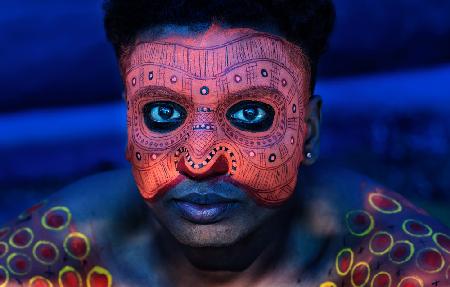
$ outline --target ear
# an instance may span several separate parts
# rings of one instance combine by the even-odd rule
[[[320,151],[320,129],[321,117],[322,99],[319,95],[315,95],[311,97],[307,106],[306,117],[305,119],[307,124],[307,135],[305,140],[303,149],[304,157],[303,164],[308,165],[312,165],[317,159],[319,155]],[[307,158],[307,154],[311,154],[311,157]]]

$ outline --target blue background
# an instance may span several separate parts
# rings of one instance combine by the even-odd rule
[[[450,77],[450,2],[445,0],[336,0],[337,21],[328,52],[323,58],[316,92],[324,97],[324,113],[321,160],[347,166],[366,174],[426,207],[430,212],[449,223],[450,173]],[[44,0],[38,1],[18,0],[0,2],[0,221],[12,217],[26,207],[76,179],[101,171],[127,166],[124,158],[125,140],[125,111],[121,98],[122,87],[113,51],[105,39],[102,20],[101,0]]]

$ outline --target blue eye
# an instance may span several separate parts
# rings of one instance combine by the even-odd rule
[[[232,114],[231,113],[231,118],[237,120],[250,123],[258,123],[263,121],[267,114],[266,113],[262,108],[256,107],[246,107],[246,108],[238,110],[238,111]]]
[[[168,101],[160,101],[146,104],[143,109],[143,114],[145,123],[148,128],[152,131],[163,133],[169,132],[181,126],[186,118],[187,112],[183,107],[176,103]]]
[[[232,125],[242,130],[253,132],[259,132],[268,130],[271,126],[273,122],[275,112],[272,106],[262,102],[253,101],[245,100],[247,101],[242,101],[234,105],[227,111],[226,116]]]
[[[154,106],[150,111],[150,116],[154,121],[159,122],[169,122],[175,120],[177,120],[181,118],[181,116],[180,112],[175,109],[171,106],[165,105],[161,105],[159,106]]]

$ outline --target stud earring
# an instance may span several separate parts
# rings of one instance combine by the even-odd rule
[[[311,159],[312,157],[312,153],[311,152],[307,152],[306,155],[306,157],[307,159]]]

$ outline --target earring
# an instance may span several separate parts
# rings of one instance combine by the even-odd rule
[[[307,159],[311,159],[312,157],[312,153],[311,152],[307,152],[306,155],[306,157]]]

